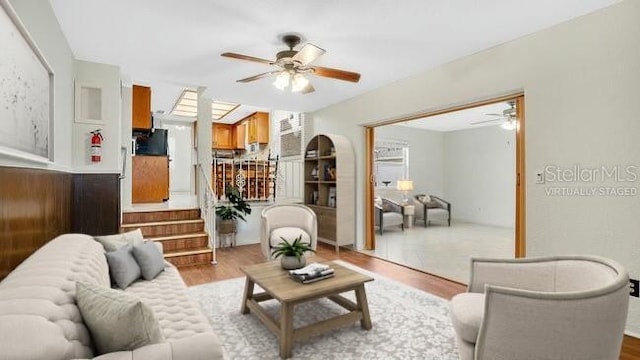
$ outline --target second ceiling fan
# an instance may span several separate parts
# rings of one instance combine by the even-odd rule
[[[272,65],[278,69],[238,80],[236,81],[245,83],[276,75],[276,79],[274,85],[279,89],[283,90],[290,85],[293,92],[309,93],[315,90],[303,74],[308,74],[357,83],[360,78],[360,74],[353,72],[331,68],[316,66],[310,64],[326,52],[324,49],[310,43],[305,44],[300,50],[294,50],[301,40],[298,35],[291,34],[283,36],[282,40],[289,48],[289,50],[284,50],[277,53],[274,61],[236,53],[226,52],[220,56]]]

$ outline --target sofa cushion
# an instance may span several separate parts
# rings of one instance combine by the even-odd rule
[[[277,246],[283,242],[282,238],[286,239],[287,241],[291,243],[301,235],[302,235],[301,242],[309,244],[311,243],[311,239],[308,233],[304,230],[300,228],[296,227],[281,227],[271,231],[270,238],[270,243],[272,248]]]
[[[114,251],[128,244],[133,246],[140,245],[144,242],[143,234],[140,229],[136,229],[136,230],[125,233],[105,236],[94,236],[95,240],[102,244],[106,252]]]
[[[475,344],[476,342],[484,311],[484,303],[485,295],[480,293],[462,293],[453,297],[450,304],[450,309],[453,326],[457,334],[465,341]]]
[[[115,284],[122,289],[126,289],[133,282],[140,278],[141,274],[141,270],[132,253],[132,245],[127,245],[117,250],[106,254],[107,261],[109,265],[109,272],[112,279]]]
[[[187,289],[177,269],[171,265],[167,265],[164,271],[159,274],[153,281],[140,281],[136,282],[126,289],[125,292],[136,296],[152,309],[159,323],[165,339],[169,342],[190,337],[202,333],[212,333],[212,329],[208,318],[204,316],[199,303],[188,294]]]
[[[158,274],[164,270],[165,265],[163,255],[158,248],[153,242],[149,241],[141,245],[133,246],[133,255],[138,265],[145,280],[153,280]]]
[[[151,309],[136,297],[126,293],[108,288],[82,282],[78,282],[76,286],[76,296],[79,310],[91,334],[97,350],[101,354],[118,351],[132,350],[147,345],[162,342],[163,338],[159,325]]]

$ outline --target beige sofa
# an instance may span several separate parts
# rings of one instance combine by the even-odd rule
[[[110,283],[108,267],[102,246],[90,236],[77,234],[66,234],[52,240],[29,257],[0,283],[0,360],[39,359],[59,360],[66,359],[134,360],[141,359],[175,360],[222,359],[226,358],[224,351],[207,318],[203,315],[197,302],[188,296],[186,287],[176,268],[167,263],[165,270],[152,281],[138,280],[124,291],[137,296],[153,310],[165,339],[163,343],[148,345],[132,351],[122,351],[96,356],[89,331],[83,322],[75,298],[76,281],[81,281],[109,287]]]

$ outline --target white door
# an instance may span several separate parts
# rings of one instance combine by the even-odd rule
[[[195,193],[194,189],[192,185],[194,168],[192,164],[193,138],[193,123],[188,123],[170,124],[164,123],[163,128],[168,130],[168,151],[170,159],[170,193],[176,193],[191,194]]]

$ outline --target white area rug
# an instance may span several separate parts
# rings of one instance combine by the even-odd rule
[[[454,332],[448,316],[448,301],[340,261],[336,262],[376,278],[365,285],[373,324],[373,328],[368,331],[361,329],[359,322],[320,335],[295,342],[293,349],[293,359],[316,359],[320,360],[339,359],[403,359],[458,360],[454,337]],[[244,286],[244,277],[191,287],[189,291],[201,304],[213,327],[226,349],[231,359],[279,359],[279,341],[253,314],[241,315],[240,310]],[[295,306],[294,328],[347,312],[342,308],[327,299],[323,299]],[[261,303],[270,314],[278,319],[279,303],[274,300]],[[353,291],[342,295],[355,301]]]

